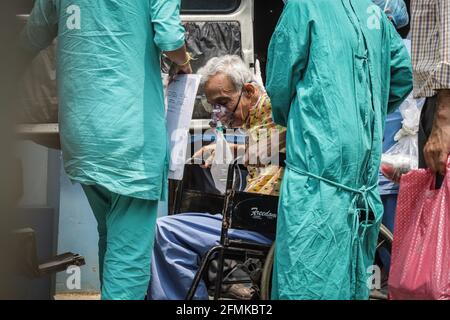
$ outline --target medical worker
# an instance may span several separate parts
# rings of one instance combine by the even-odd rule
[[[372,0],[375,4],[379,6],[396,28],[401,28],[407,26],[409,22],[409,17],[407,7],[403,0]]]
[[[179,16],[180,0],[151,0],[147,1],[37,0],[22,35],[22,45],[33,56],[46,47],[57,37],[57,69],[59,108],[59,124],[65,171],[72,181],[81,182],[98,223],[101,290],[102,299],[144,299],[150,278],[150,267],[158,200],[165,198],[165,183],[167,179],[168,159],[164,104],[160,67],[161,51],[165,53],[178,67],[178,72],[191,73],[190,58],[185,49],[184,29]]]
[[[377,186],[384,124],[386,113],[394,111],[408,95],[412,88],[411,62],[407,50],[392,24],[376,5],[368,0],[288,0],[270,43],[268,63],[267,88],[272,101],[273,118],[276,123],[287,127],[286,170],[282,183],[277,224],[276,250],[273,276],[272,299],[368,299],[370,288],[367,280],[371,274],[383,208]]]

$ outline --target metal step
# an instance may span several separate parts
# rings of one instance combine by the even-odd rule
[[[46,262],[39,264],[36,242],[35,231],[30,228],[25,228],[14,231],[15,239],[15,246],[16,254],[15,261],[18,273],[29,278],[37,278],[66,270],[70,266],[81,266],[85,264],[85,260],[82,256],[70,252],[59,255]]]
[[[80,266],[85,265],[85,260],[83,256],[69,252],[57,256],[53,258],[53,259],[38,266],[39,273],[41,276],[55,273],[59,272],[64,271],[70,266]]]

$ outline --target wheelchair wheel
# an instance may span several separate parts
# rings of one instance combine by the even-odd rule
[[[375,263],[379,266],[382,271],[381,288],[378,290],[371,290],[370,299],[383,300],[387,300],[388,267],[384,265],[382,257],[388,258],[390,261],[391,248],[392,250],[393,235],[389,229],[385,226],[381,224],[378,240],[376,251]],[[272,276],[275,247],[275,242],[269,251],[263,267],[261,279],[260,294],[262,300],[270,300],[271,290]]]
[[[381,224],[376,251],[375,260],[374,264],[380,267],[381,275],[380,284],[380,288],[378,289],[371,290],[370,299],[375,300],[388,300],[388,281],[391,252],[392,248],[393,236],[392,232],[385,226]]]
[[[267,255],[262,271],[261,279],[260,294],[262,300],[270,300],[272,277],[272,276],[275,249],[275,243],[273,243],[273,244]]]

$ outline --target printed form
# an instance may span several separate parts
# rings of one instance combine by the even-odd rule
[[[168,85],[166,95],[166,108],[167,130],[170,143],[170,152],[169,179],[182,180],[184,171],[189,134],[189,129],[201,76],[192,74],[190,75],[177,75],[175,79]]]

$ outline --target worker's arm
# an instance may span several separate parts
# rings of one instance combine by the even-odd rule
[[[309,53],[310,41],[310,23],[307,5],[304,1],[289,1],[286,5],[270,42],[268,54],[267,71],[267,91],[271,99],[273,119],[275,123],[283,126],[287,126],[288,117],[291,103],[296,93],[296,86],[307,63]]]
[[[433,77],[434,81],[433,87],[437,92],[437,104],[433,127],[431,134],[424,149],[424,156],[427,166],[435,172],[439,172],[443,175],[445,174],[448,155],[450,154],[450,1],[436,1],[436,9],[437,15],[436,20],[438,25],[439,43],[439,50],[440,62],[435,68]]]
[[[177,65],[179,70],[184,73],[192,73],[188,55],[185,46],[185,29],[181,23],[180,12],[180,0],[151,0],[151,16],[154,33],[154,41],[161,51],[163,51],[168,58]]]
[[[56,38],[58,30],[58,17],[55,5],[53,0],[37,0],[29,17],[20,39],[20,47],[26,51],[24,58],[27,54],[31,58],[38,54],[40,51],[48,47],[53,41]]]
[[[413,79],[411,59],[407,49],[398,33],[386,17],[385,20],[385,25],[388,29],[387,32],[390,39],[390,75],[391,73],[388,106],[388,113],[395,111],[411,92],[413,87]]]
[[[176,50],[172,51],[165,52],[165,54],[172,62],[176,64],[177,68],[176,73],[180,73],[191,74],[192,70],[190,62],[190,57],[187,53],[186,47],[183,45],[184,46]]]

